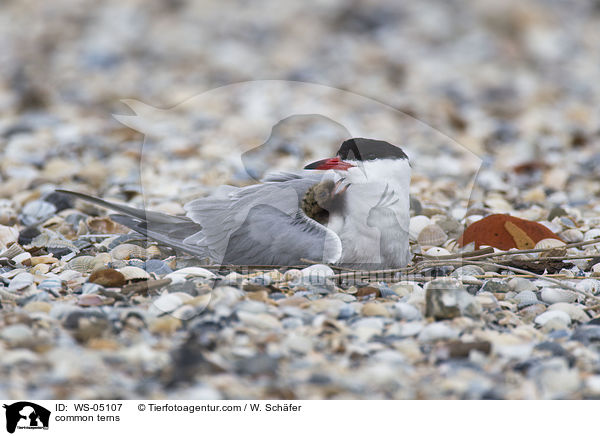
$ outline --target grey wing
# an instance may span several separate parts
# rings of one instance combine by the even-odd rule
[[[315,221],[309,219],[300,211],[299,200],[310,186],[320,179],[311,178],[295,178],[282,182],[265,183],[231,190],[224,196],[197,199],[185,205],[188,217],[203,227],[200,231],[184,240],[185,244],[204,248],[208,256],[218,263],[259,264],[284,264],[289,262],[274,258],[274,253],[281,254],[290,250],[289,258],[296,264],[300,257],[312,258],[316,252],[320,252],[314,260],[321,261],[324,257],[329,262],[333,261],[341,244],[336,234]],[[309,239],[318,248],[312,249],[301,242]],[[286,235],[277,236],[282,233]]]
[[[270,205],[262,204],[254,207],[250,210],[244,223],[229,238],[227,249],[222,264],[257,265],[295,265],[305,263],[303,259],[307,259],[327,263],[335,263],[341,257],[341,242],[335,233],[323,226],[309,219],[299,211],[291,216]]]
[[[186,244],[183,242],[189,235],[194,234],[201,230],[201,226],[190,220],[180,223],[161,223],[149,221],[125,215],[110,215],[112,220],[167,246],[173,247],[194,255],[201,256],[206,255],[205,250],[197,246]]]
[[[280,171],[267,173],[263,179],[261,179],[261,182],[286,182],[296,180],[311,180],[313,184],[319,182],[323,177],[323,173],[312,171],[314,170],[307,170],[302,172],[298,171]]]

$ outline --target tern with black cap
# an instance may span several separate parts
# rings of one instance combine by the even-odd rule
[[[410,166],[407,155],[398,147],[384,141],[361,138],[345,140],[335,156],[306,165],[302,171],[275,173],[267,176],[261,183],[245,187],[224,187],[211,196],[194,200],[185,205],[186,216],[173,216],[110,202],[84,194],[61,190],[60,191],[118,212],[112,219],[159,242],[220,264],[251,265],[294,265],[303,263],[304,259],[368,269],[404,267],[410,259],[408,239]]]

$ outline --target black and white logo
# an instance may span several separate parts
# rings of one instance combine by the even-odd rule
[[[45,408],[34,403],[25,401],[21,401],[8,405],[4,405],[6,417],[6,428],[9,433],[14,433],[16,429],[48,429],[50,416],[51,412]]]

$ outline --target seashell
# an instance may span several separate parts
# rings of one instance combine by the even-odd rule
[[[600,229],[592,229],[584,233],[584,241],[594,240],[595,239],[600,238]]]
[[[112,259],[110,254],[108,253],[98,253],[100,254],[96,255],[92,264],[92,270],[90,271],[95,271],[107,267],[109,263],[110,263]]]
[[[572,320],[584,323],[590,322],[590,318],[585,312],[582,308],[574,304],[560,302],[551,305],[548,308],[549,311],[557,310],[562,311],[568,314]]]
[[[410,218],[409,229],[409,235],[411,239],[416,240],[419,234],[427,225],[431,224],[431,219],[423,215],[418,215]]]
[[[96,259],[92,256],[79,256],[70,260],[67,264],[70,269],[80,272],[85,273],[91,272],[94,268],[95,263]]]
[[[184,304],[172,312],[171,315],[174,318],[178,320],[183,320],[185,321],[190,319],[197,315],[201,311],[199,311],[193,306],[188,304]]]
[[[459,244],[462,246],[474,241],[476,250],[483,245],[488,245],[503,250],[508,250],[512,248],[525,249],[533,248],[537,242],[543,239],[552,238],[561,239],[546,227],[536,222],[522,219],[508,215],[498,214],[492,214],[468,226],[464,233],[459,239]]]
[[[196,277],[207,278],[209,279],[216,278],[215,274],[208,270],[200,267],[187,267],[173,272],[165,276],[165,278],[170,278],[172,281],[172,283],[179,283],[184,282],[187,278]]]
[[[565,245],[566,245],[565,242],[552,238],[547,238],[541,240],[537,242],[534,248],[539,249],[549,249],[561,247]]]
[[[12,227],[3,225],[0,225],[0,244],[7,246],[13,243],[17,242],[19,236],[19,232],[16,227]]]
[[[32,257],[30,253],[28,252],[23,252],[12,258],[13,261],[19,264],[30,266],[31,265],[29,261]]]
[[[45,256],[39,256],[31,257],[31,265],[34,266],[40,264],[53,264],[58,262],[58,260],[52,256],[51,255],[47,255]]]
[[[25,272],[23,272],[16,275],[10,282],[8,289],[9,292],[14,292],[22,290],[32,285],[34,281],[34,278],[32,274]]]
[[[84,283],[81,288],[81,293],[84,294],[91,294],[98,293],[106,289],[101,285],[96,283],[92,283],[88,282],[89,283]]]
[[[452,238],[448,240],[443,244],[443,248],[444,248],[451,252],[455,252],[460,248],[458,243],[456,239],[454,238]]]
[[[450,212],[452,218],[459,221],[465,218],[465,217],[467,210],[466,208],[459,206],[453,208]]]
[[[431,224],[424,227],[419,234],[417,238],[418,243],[423,246],[438,246],[444,243],[448,239],[447,235],[441,227],[436,224]]]
[[[584,236],[582,232],[578,229],[572,228],[565,230],[558,235],[566,242],[569,243],[579,242],[583,241]]]
[[[534,248],[539,249],[543,249],[547,250],[538,254],[540,258],[551,257],[559,257],[567,255],[567,249],[563,248],[566,244],[563,242],[556,239],[548,238],[540,241],[536,244]]]
[[[129,233],[113,237],[107,238],[101,243],[99,245],[105,248],[110,251],[111,250],[119,245],[133,241],[140,241],[141,239],[145,240],[146,239],[141,238],[139,234]]]
[[[58,274],[57,278],[67,282],[77,281],[82,279],[83,275],[82,273],[72,270],[65,270]]]
[[[500,197],[493,197],[485,200],[485,205],[495,212],[504,213],[509,212],[513,209],[511,204],[504,199]]]
[[[594,279],[586,279],[579,281],[576,286],[576,288],[582,291],[594,294],[598,294],[600,291],[600,280]]]
[[[461,223],[457,220],[451,217],[447,216],[442,216],[438,219],[434,219],[434,223],[441,227],[443,231],[450,235],[456,234],[459,235],[463,232],[464,229]]]
[[[113,221],[113,220],[108,217],[91,217],[86,220],[87,227],[94,233],[107,234],[127,234],[130,230],[126,227]]]
[[[154,245],[150,245],[146,250],[148,259],[157,259],[161,257],[162,256],[161,251],[158,246]]]
[[[484,218],[483,215],[473,214],[475,215],[469,215],[465,217],[464,221],[464,225],[468,227],[469,227],[475,223],[482,220]]]
[[[572,229],[577,227],[574,221],[570,218],[566,216],[560,216],[555,218],[555,219],[563,228],[568,229]]]
[[[123,260],[114,260],[116,261],[112,261],[108,264],[108,268],[117,269],[122,268],[126,266],[129,266],[128,262]]]
[[[66,239],[61,235],[48,229],[44,229],[43,233],[34,238],[28,246],[34,247],[49,248],[66,248],[70,250],[78,253],[80,249],[70,241]]]
[[[54,215],[57,211],[56,207],[52,204],[48,202],[41,200],[36,200],[26,204],[22,209],[19,217],[21,222],[26,226],[30,226],[44,221],[48,219]]]
[[[453,277],[476,276],[479,275],[484,275],[485,272],[483,268],[475,265],[465,265],[460,267],[459,267],[453,271],[450,275]]]
[[[151,278],[150,274],[146,271],[140,268],[133,266],[127,266],[117,270],[121,272],[127,281],[140,280],[147,280]]]
[[[42,290],[53,291],[57,292],[63,289],[63,281],[57,278],[49,278],[44,280],[38,285],[38,289]]]
[[[151,259],[146,261],[144,265],[144,269],[150,273],[153,273],[159,275],[169,274],[174,271],[163,261],[158,259]]]
[[[43,275],[49,272],[50,268],[49,264],[40,263],[31,268],[30,272],[33,274],[39,275]]]
[[[449,251],[443,248],[437,247],[430,247],[425,253],[426,255],[431,256],[442,256],[451,254]]]
[[[298,269],[288,269],[283,275],[282,279],[287,282],[295,282],[299,283],[301,279],[302,275],[302,271]]]
[[[149,309],[150,314],[155,315],[159,315],[172,312],[176,309],[181,306],[186,302],[181,297],[180,293],[175,293],[171,294],[164,294],[154,301],[152,305]]]
[[[99,284],[106,287],[122,287],[126,281],[124,275],[120,272],[114,269],[107,268],[96,271],[90,275],[88,282]]]
[[[120,244],[109,252],[114,260],[128,260],[133,258],[142,259],[147,259],[147,250],[137,245],[131,244]]]
[[[0,208],[0,225],[7,226],[11,226],[15,224],[17,219],[17,215],[13,209],[7,207],[4,207]]]
[[[0,258],[6,258],[11,259],[25,251],[19,244],[15,243],[13,243],[13,244],[1,253],[0,254]]]
[[[100,306],[108,303],[109,298],[96,294],[87,294],[79,297],[76,303],[80,306],[87,307]]]

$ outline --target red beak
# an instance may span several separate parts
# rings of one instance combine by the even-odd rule
[[[317,161],[312,163],[305,166],[304,169],[328,170],[332,169],[339,170],[347,170],[355,165],[343,161],[338,157],[333,157],[335,158],[330,158]]]

